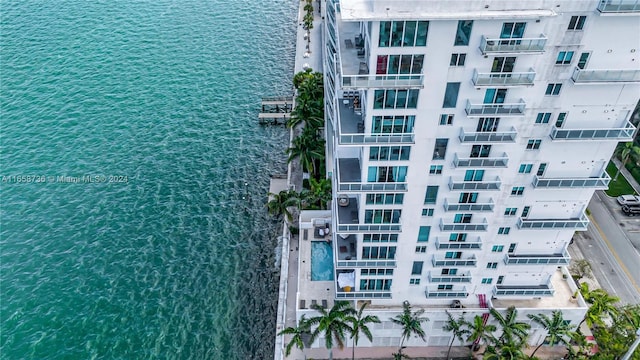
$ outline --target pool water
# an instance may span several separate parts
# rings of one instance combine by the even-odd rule
[[[311,281],[334,281],[334,270],[332,246],[331,244],[324,241],[312,241],[311,248]]]

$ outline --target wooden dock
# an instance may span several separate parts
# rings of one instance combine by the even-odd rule
[[[293,97],[264,97],[261,101],[261,110],[258,116],[259,123],[265,125],[281,125],[286,124],[291,115],[291,112],[293,108]]]

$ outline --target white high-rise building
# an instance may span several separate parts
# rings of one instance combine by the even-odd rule
[[[366,301],[384,323],[374,326],[373,345],[361,338],[360,346],[397,346],[401,331],[389,321],[408,300],[415,309],[426,308],[428,340],[410,339],[408,346],[448,344],[452,335],[442,331],[446,310],[469,317],[486,314],[488,306],[500,309],[517,306],[521,320],[528,321],[526,315],[560,310],[577,325],[587,308],[581,297],[573,298],[576,288],[566,269],[570,259],[567,248],[575,231],[586,231],[589,221],[585,211],[595,190],[607,188],[610,178],[604,170],[618,142],[631,141],[637,129],[628,121],[640,95],[640,0],[327,0],[323,28],[328,176],[332,178],[334,199],[330,213],[306,212],[301,219],[301,237],[310,240],[324,239],[317,229],[331,230],[334,279],[315,280],[301,267],[298,295],[298,317],[307,312],[313,292],[327,293],[332,300]],[[533,323],[532,343],[538,343],[545,333]]]

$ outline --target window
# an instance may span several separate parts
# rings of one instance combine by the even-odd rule
[[[445,268],[441,270],[441,275],[456,275],[458,269],[451,269]]]
[[[448,259],[460,259],[462,255],[462,252],[446,252],[445,254],[445,258]]]
[[[548,84],[545,93],[545,95],[550,95],[554,96],[559,95],[562,85],[561,83],[550,83],[552,84]]]
[[[536,174],[538,176],[543,176],[544,173],[547,165],[547,163],[541,163],[539,166],[539,167]]]
[[[521,164],[519,168],[518,173],[527,173],[525,174],[531,173],[533,165],[534,164]]]
[[[426,209],[422,209],[422,216],[426,216],[429,217],[433,216],[434,212],[434,209],[432,208],[424,208]]]
[[[365,246],[362,250],[362,259],[395,259],[396,247],[394,246]]]
[[[423,267],[423,261],[414,261],[413,263],[411,275],[421,275]]]
[[[558,128],[562,127],[563,124],[566,118],[567,114],[566,112],[561,112],[560,114],[559,112],[555,125]]]
[[[489,262],[488,264],[487,262],[487,267],[485,268],[490,269],[496,269],[498,264],[497,262]]]
[[[483,180],[484,170],[466,170],[465,173],[464,181],[468,182],[469,181],[481,181]]]
[[[509,207],[505,209],[504,215],[507,216],[515,216],[517,212],[517,208],[513,208]]]
[[[489,157],[490,152],[491,148],[491,145],[473,145],[471,149],[470,156],[472,158],[478,158],[478,157],[482,158]]]
[[[537,124],[544,124],[549,123],[552,113],[538,113],[535,122]]]
[[[376,74],[382,75],[387,74],[421,74],[424,61],[424,55],[407,55],[377,55]]]
[[[424,242],[428,241],[429,236],[430,232],[430,226],[420,226],[418,236],[417,242]]]
[[[407,170],[407,166],[382,166],[378,167],[368,167],[368,182],[404,182],[406,177]]]
[[[411,278],[410,281],[410,285],[419,285],[420,283],[420,279],[418,278]]]
[[[512,72],[515,65],[516,57],[495,57],[492,66],[491,73],[508,73]]]
[[[365,217],[364,224],[395,224],[399,223],[402,210],[398,209],[376,209],[374,210],[365,210]]]
[[[586,16],[572,16],[569,23],[568,30],[582,30],[584,26],[586,20]]]
[[[437,290],[441,291],[452,290],[453,286],[454,285],[438,285]]]
[[[539,149],[541,144],[541,140],[539,139],[531,139],[530,141],[529,139],[526,148],[528,150],[535,150]]]
[[[560,51],[558,54],[555,64],[558,65],[567,65],[571,63],[574,53],[573,51]]]
[[[444,160],[445,158],[446,151],[448,142],[448,139],[444,138],[445,139],[436,139],[435,143],[433,156],[432,159],[435,160]]]
[[[502,284],[503,280],[504,280],[504,276],[499,276],[497,282],[497,284]]]
[[[525,206],[523,209],[521,216],[522,218],[526,218],[528,215],[530,211],[531,206]]]
[[[439,175],[442,174],[443,166],[444,165],[431,165],[429,170],[429,174]]]
[[[459,199],[459,203],[475,203],[477,202],[477,198],[479,193],[475,192],[471,193],[468,193],[464,192],[460,194]]]
[[[440,125],[452,125],[454,117],[454,115],[452,114],[441,114],[440,117]]]
[[[380,28],[379,47],[397,47],[420,46],[426,46],[426,42],[428,30],[429,21],[380,21]]]
[[[512,253],[514,252],[517,245],[517,243],[511,243],[508,250],[508,253]]]
[[[524,189],[524,187],[520,186],[522,187],[513,187],[511,191],[511,195],[514,196],[519,196],[523,195]]]
[[[486,89],[485,94],[483,101],[484,104],[499,104],[504,103],[506,97],[507,89],[497,89],[489,88],[491,89]]]
[[[372,133],[379,134],[395,134],[412,133],[415,119],[415,116],[374,116],[373,119]]]
[[[424,204],[435,204],[437,199],[438,187],[439,186],[427,186],[424,202]]]
[[[493,278],[482,278],[481,283],[484,284],[491,284],[493,280]]]
[[[388,161],[409,160],[411,146],[371,146],[370,151],[369,160],[376,161]]]
[[[392,279],[360,279],[360,290],[369,290],[388,291],[390,290]]]
[[[393,275],[393,269],[377,269],[371,268],[373,269],[361,269],[361,275],[366,276],[385,276]]]
[[[503,245],[494,245],[493,247],[492,245],[492,250],[490,251],[495,252],[502,252],[504,247]]]
[[[419,92],[420,90],[414,89],[408,90],[375,90],[374,97],[374,109],[416,109]]]
[[[473,24],[473,20],[460,20],[458,23],[455,40],[454,41],[454,46],[468,46]]]
[[[507,22],[503,24],[501,33],[500,38],[523,38],[526,25],[526,22]]]
[[[473,214],[455,214],[454,219],[454,223],[471,223],[472,215]]]
[[[372,241],[373,243],[380,242],[397,242],[398,236],[398,234],[364,234],[363,237],[363,242],[371,243]]]
[[[581,53],[577,66],[578,68],[583,69],[585,68],[589,58],[590,54],[591,53],[585,52],[583,53]]]
[[[443,103],[443,108],[455,108],[456,106],[460,84],[459,82],[451,82],[446,84],[446,88]]]
[[[416,253],[426,253],[427,247],[425,246],[417,246],[415,250]]]
[[[464,53],[455,53],[451,55],[450,64],[450,66],[464,66],[466,58],[466,54]]]
[[[498,232],[499,235],[508,235],[510,231],[510,227],[499,227]]]
[[[389,193],[387,194],[380,193],[376,194],[366,194],[366,204],[370,205],[373,204],[402,204],[403,202],[404,194],[396,193]]]
[[[451,233],[449,237],[449,241],[456,242],[465,242],[467,238],[467,233]]]
[[[498,128],[500,118],[479,118],[476,130],[478,132],[496,132]]]

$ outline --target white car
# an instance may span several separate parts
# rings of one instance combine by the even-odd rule
[[[640,196],[636,195],[621,195],[617,197],[617,200],[620,205],[640,205]]]

